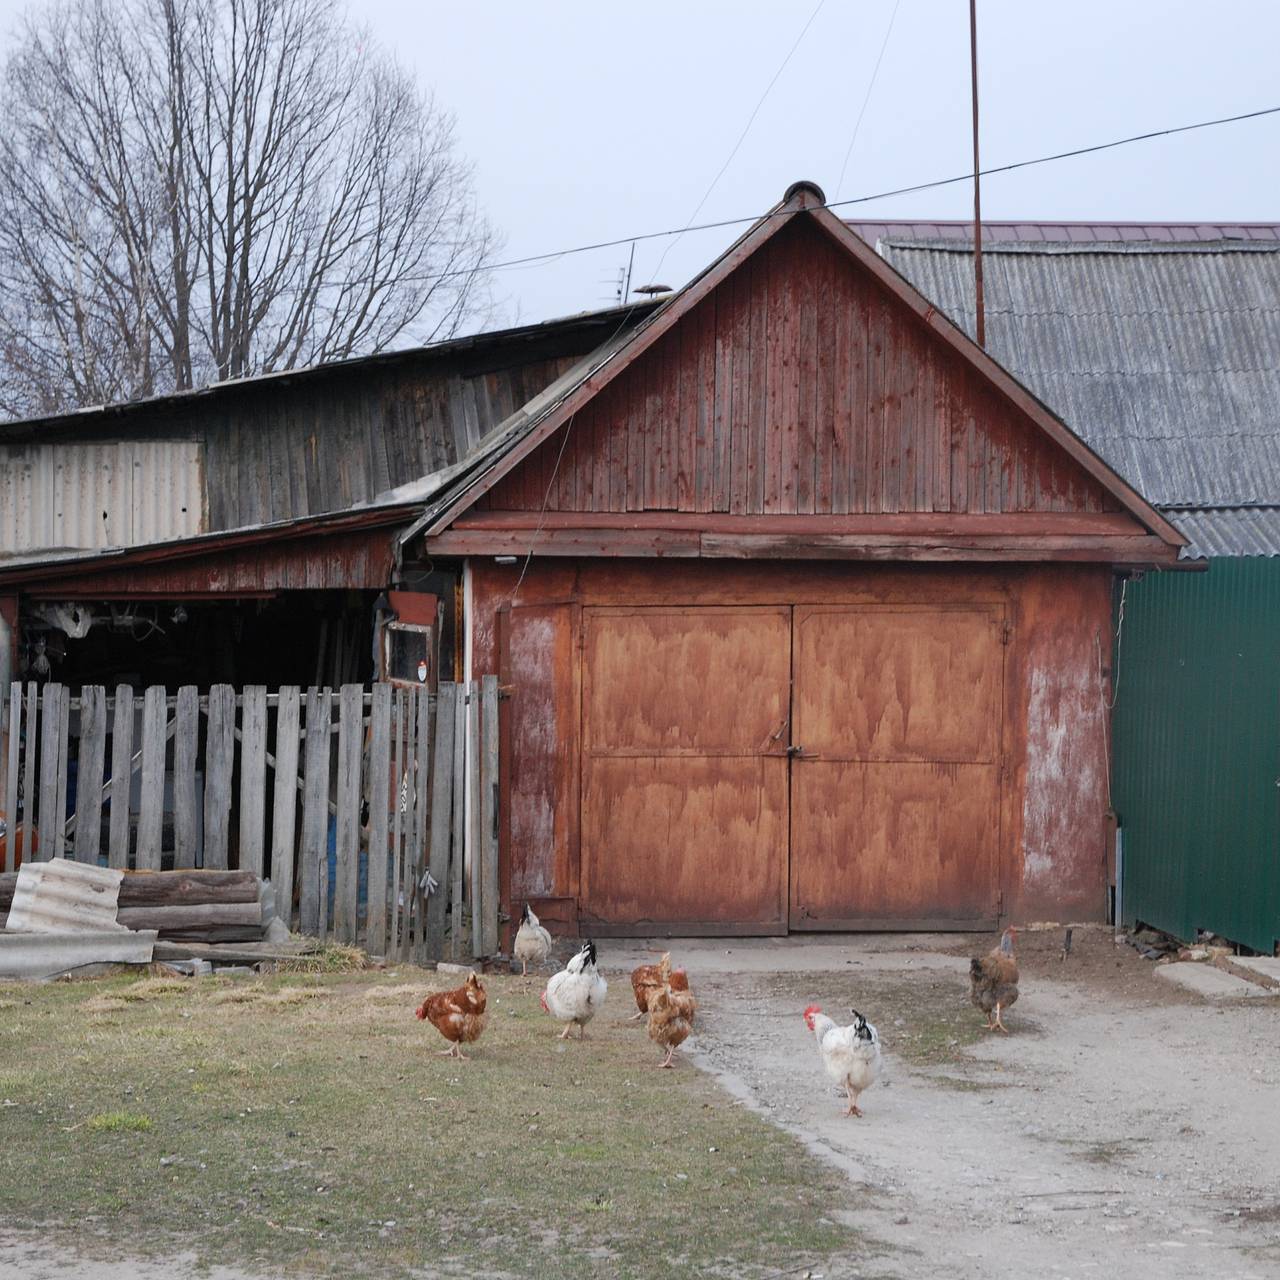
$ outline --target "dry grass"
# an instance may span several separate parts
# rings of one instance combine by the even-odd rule
[[[456,977],[405,969],[386,973],[313,974],[242,981],[118,979],[24,989],[24,1003],[0,1016],[0,1094],[15,1104],[4,1110],[5,1224],[34,1227],[66,1246],[165,1255],[180,1245],[205,1261],[264,1265],[302,1275],[420,1276],[424,1263],[439,1275],[649,1276],[656,1273],[754,1277],[797,1268],[831,1273],[830,1259],[859,1247],[855,1233],[831,1217],[831,1206],[848,1206],[849,1187],[792,1140],[734,1103],[686,1063],[671,1073],[657,1070],[643,1030],[624,1021],[631,1010],[623,980],[585,1042],[564,1044],[538,1006],[538,980],[489,975],[491,1027],[464,1064],[435,1056],[443,1041],[412,1013],[428,990],[457,986]]]

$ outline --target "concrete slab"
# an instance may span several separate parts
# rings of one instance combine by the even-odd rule
[[[1261,986],[1205,963],[1189,962],[1177,962],[1172,964],[1156,966],[1155,971],[1157,978],[1180,986],[1210,1000],[1218,1000],[1240,998],[1265,998],[1278,994]]]
[[[1232,957],[1232,963],[1235,967],[1248,970],[1252,973],[1280,984],[1280,957]]]

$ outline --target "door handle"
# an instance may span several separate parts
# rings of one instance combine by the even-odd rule
[[[794,758],[802,756],[804,752],[803,746],[797,745],[792,745],[787,747],[786,754],[788,758]]]

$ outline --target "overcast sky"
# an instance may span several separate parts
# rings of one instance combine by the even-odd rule
[[[352,10],[456,114],[459,142],[475,166],[480,199],[505,238],[504,259],[686,225],[817,4],[647,0],[641,4],[366,0]],[[1014,0],[979,0],[983,164],[995,165],[1199,120],[1280,105],[1280,6],[1271,0],[1209,5],[1200,0],[1077,0],[1069,6]],[[698,222],[756,214],[768,208],[797,177],[818,181],[830,199],[848,198],[961,173],[970,163],[968,6],[965,0],[898,0],[896,18],[843,182],[840,173],[895,0],[825,0],[766,99],[740,148],[698,214]],[[992,218],[1200,220],[1280,220],[1280,115],[989,178],[983,185],[984,216]],[[532,321],[611,304],[625,246],[498,274],[506,321]],[[728,229],[639,244],[632,283],[682,284],[738,234]],[[928,218],[970,216],[972,195],[967,184],[856,206],[844,216]],[[9,31],[24,3],[0,0],[0,30]]]

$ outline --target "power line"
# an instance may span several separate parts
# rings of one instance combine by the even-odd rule
[[[727,170],[747,136],[759,112],[823,7],[825,0],[819,0],[758,100],[731,151],[692,213],[686,226],[665,248],[651,279],[655,281],[660,274],[665,258],[684,232],[689,229]]]
[[[697,226],[675,227],[667,231],[653,231],[554,250],[548,253],[534,253],[524,258],[514,258],[477,269],[439,272],[433,275],[398,277],[403,280],[421,283],[431,280],[444,280],[456,276],[476,275],[484,271],[503,271],[604,249],[615,249],[620,245],[647,240],[660,240],[664,236],[680,236],[689,231],[717,231],[724,227],[740,227],[774,215],[772,210],[739,218],[723,218],[716,222],[701,222]],[[1204,120],[1116,139],[1028,160],[1018,160],[978,171],[982,178],[995,173],[1011,173],[1015,170],[1110,150],[1137,142],[1148,142],[1155,138],[1167,138],[1177,134],[1279,114],[1280,107],[1265,107],[1258,111],[1248,111],[1236,116],[1221,116],[1214,120]],[[909,187],[899,187],[845,200],[830,200],[823,207],[827,209],[844,209],[854,205],[953,186],[958,182],[973,182],[973,173],[971,169],[952,178],[936,178],[931,182],[919,182]]]
[[[895,22],[901,0],[896,0],[885,33],[852,134],[842,165],[835,190],[837,199],[842,188],[849,160],[852,154],[880,69]]]

